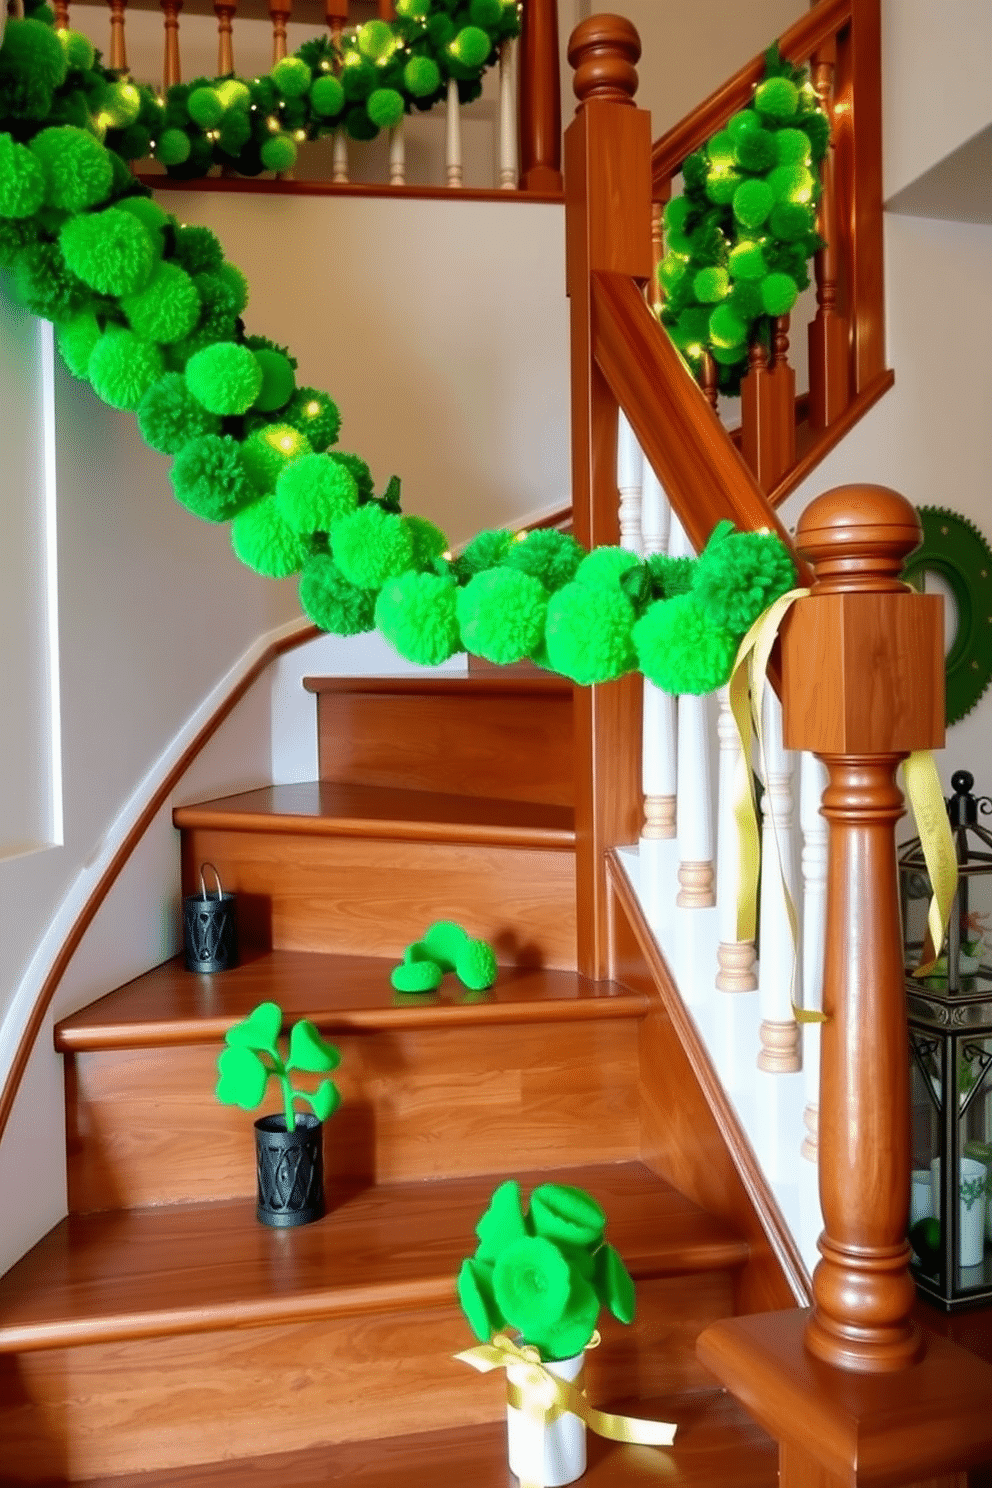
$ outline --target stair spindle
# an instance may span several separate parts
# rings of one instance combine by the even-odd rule
[[[518,154],[516,92],[516,47],[512,38],[504,41],[500,50],[499,73],[499,170],[498,187],[502,190],[516,190],[518,186]]]
[[[795,462],[795,375],[788,362],[788,316],[773,320],[771,355],[760,341],[750,348],[747,372],[741,383],[741,453],[766,495]]]
[[[325,21],[331,35],[331,40],[336,53],[338,66],[340,65],[340,50],[342,34],[348,19],[348,0],[325,0]]]
[[[715,986],[725,992],[753,992],[759,985],[755,974],[756,950],[754,941],[738,941],[737,936],[737,910],[740,887],[739,840],[735,808],[742,770],[750,769],[750,761],[744,761],[739,736],[730,706],[728,687],[719,690],[719,713],[717,727],[719,749],[717,853],[718,968]]]
[[[800,824],[803,842],[801,860],[803,887],[802,943],[802,975],[803,1007],[808,1010],[822,1010],[823,961],[825,949],[827,858],[828,835],[826,822],[820,809],[827,778],[825,767],[815,755],[805,751],[800,755]],[[811,1162],[817,1162],[819,1093],[819,1024],[811,1023],[805,1027],[804,1072],[806,1103],[803,1119],[806,1130],[801,1149],[803,1156]]]
[[[658,277],[658,269],[664,255],[663,224],[664,203],[657,199],[652,202],[651,221],[652,271],[647,288],[648,303],[657,314],[660,310],[664,297]]]
[[[380,18],[387,21],[391,21],[395,19],[395,10],[393,0],[377,0],[377,4],[378,14]]]
[[[713,411],[717,413],[719,392],[718,387],[718,376],[716,363],[709,351],[704,351],[700,376],[700,385]]]
[[[762,769],[763,777],[762,865],[760,903],[760,957],[758,981],[761,1018],[758,1068],[770,1073],[793,1073],[801,1068],[800,1031],[791,1008],[796,948],[790,924],[787,894],[796,903],[793,843],[793,762],[782,741],[782,707],[770,687],[764,696]]]
[[[68,30],[70,25],[69,12],[69,8],[67,0],[53,0],[53,7],[55,18],[55,30]]]
[[[337,184],[345,184],[349,182],[349,167],[348,136],[346,131],[343,127],[336,130],[333,138],[332,161],[332,181]]]
[[[214,7],[218,25],[218,76],[224,76],[234,72],[233,36],[233,21],[236,10],[236,5],[219,0],[215,0]]]
[[[270,0],[269,11],[271,21],[273,42],[272,59],[274,65],[288,54],[287,27],[292,11],[291,0]]]
[[[520,185],[523,190],[546,192],[561,192],[563,182],[561,164],[561,110],[557,0],[529,0],[522,9],[519,61],[519,131],[521,164]]]
[[[819,204],[817,229],[826,246],[815,257],[817,313],[808,330],[809,352],[809,420],[812,430],[823,430],[843,412],[850,400],[850,325],[839,306],[839,264],[835,156],[836,147],[833,138],[833,84],[836,60],[836,43],[832,42],[818,51],[812,61],[811,79],[821,107],[831,120],[831,141],[821,169],[822,192]]]
[[[163,91],[168,91],[169,87],[181,82],[181,69],[179,45],[179,15],[182,9],[183,0],[160,0],[164,16],[164,50]]]
[[[617,451],[617,485],[619,497],[620,546],[638,555],[643,552],[642,515],[642,495],[644,464],[643,454],[627,418],[621,410],[618,420]]]
[[[460,107],[457,80],[449,77],[447,88],[446,115],[446,183],[449,188],[458,189],[463,185],[462,139]]]
[[[405,184],[406,149],[406,121],[404,117],[391,129],[389,139],[389,184],[395,186],[401,186]]]
[[[680,908],[705,908],[715,905],[713,847],[713,813],[709,771],[709,725],[707,697],[685,694],[677,699],[677,815],[679,854],[678,880],[680,887],[676,902]],[[681,523],[673,512],[671,522],[670,554],[674,557],[693,556],[693,550]]]
[[[110,34],[109,65],[111,69],[123,72],[128,72],[125,37],[125,22],[126,0],[109,0],[110,20]]]
[[[677,756],[676,699],[645,679],[643,690],[642,746],[642,783],[644,795],[644,822],[641,832],[642,844],[676,837]],[[645,556],[668,551],[671,511],[667,495],[649,463],[644,459],[642,469],[642,507],[641,516],[643,552]],[[651,851],[642,847],[642,856]]]

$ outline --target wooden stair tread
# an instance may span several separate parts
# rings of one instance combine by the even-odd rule
[[[142,1488],[307,1488],[321,1488],[337,1483],[362,1488],[426,1488],[440,1484],[463,1488],[519,1488],[506,1462],[506,1427],[501,1421],[444,1430],[239,1460],[140,1475]],[[777,1482],[777,1446],[724,1391],[702,1392],[615,1402],[594,1402],[644,1418],[674,1421],[679,1429],[671,1449],[628,1447],[587,1434],[588,1468],[581,1482],[591,1488],[638,1488],[663,1482],[675,1488],[773,1488]],[[102,1477],[77,1483],[74,1488],[125,1488],[123,1477]]]
[[[207,1204],[175,1205],[70,1216],[58,1224],[0,1280],[0,1352],[58,1347],[451,1304],[460,1260],[474,1249],[474,1227],[499,1179],[484,1176],[384,1185],[329,1194],[330,1211],[321,1221],[293,1230],[271,1229],[256,1222],[253,1203],[245,1199]],[[563,1180],[596,1194],[610,1218],[609,1233],[635,1279],[725,1270],[747,1261],[748,1245],[637,1161],[519,1175],[525,1195],[539,1182]]]
[[[346,1030],[443,1027],[642,1016],[648,1008],[648,997],[615,983],[590,981],[574,972],[524,967],[500,967],[496,985],[484,993],[471,992],[453,975],[446,976],[436,993],[397,995],[389,981],[395,959],[275,950],[244,954],[240,965],[223,973],[208,975],[187,972],[182,957],[171,959],[58,1023],[55,1030],[55,1048],[66,1053],[101,1049],[179,1046],[219,1042],[231,1025],[243,1019],[260,1001],[276,1001],[291,1020],[307,1016],[329,1035]]]
[[[378,695],[447,696],[505,696],[538,697],[549,694],[573,694],[574,686],[568,679],[541,669],[528,662],[506,665],[483,662],[481,658],[469,656],[469,673],[464,675],[427,678],[416,676],[378,677],[303,677],[302,686],[312,693],[366,693]],[[483,667],[475,669],[481,661]]]
[[[317,835],[435,840],[449,842],[480,842],[564,849],[574,849],[574,813],[570,807],[323,781],[271,786],[175,809],[172,818],[179,828],[202,827],[230,830],[284,832]]]

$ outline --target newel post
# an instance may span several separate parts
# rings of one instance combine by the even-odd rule
[[[634,106],[641,43],[633,25],[622,16],[602,15],[583,21],[572,35],[568,51],[579,108],[565,135],[566,286],[570,301],[572,481],[574,535],[586,548],[619,543],[619,498],[616,481],[617,405],[596,362],[591,290],[592,276],[603,271],[647,280],[652,272],[651,172],[650,115]],[[583,974],[600,979],[610,975],[605,852],[614,845],[637,841],[641,825],[640,777],[641,689],[639,677],[629,676],[614,683],[575,690],[578,965]]]
[[[819,1140],[820,1193],[825,1226],[813,1281],[814,1305],[806,1330],[806,1347],[818,1358],[838,1368],[872,1373],[902,1370],[918,1356],[921,1338],[911,1316],[915,1299],[906,1234],[911,1161],[908,1045],[894,832],[905,806],[894,775],[910,751],[939,747],[944,741],[942,607],[939,597],[917,595],[899,580],[902,563],[922,538],[917,514],[908,501],[882,486],[850,486],[829,492],[808,506],[797,528],[797,546],[817,575],[811,597],[796,604],[783,629],[782,665],[786,747],[816,752],[830,776],[821,807],[829,828],[823,1011]]]

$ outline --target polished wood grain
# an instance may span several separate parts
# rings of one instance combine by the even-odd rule
[[[894,385],[895,373],[887,369],[850,400],[842,412],[822,431],[813,430],[808,416],[808,399],[806,404],[807,414],[806,418],[798,417],[803,401],[802,397],[797,399],[797,460],[791,469],[768,495],[770,506],[777,507],[805,480],[826,456]]]
[[[522,9],[518,67],[519,85],[518,100],[520,167],[520,186],[523,191],[553,192],[562,190],[561,153],[561,106],[557,0],[532,0]]]
[[[811,59],[810,75],[820,107],[831,121],[832,140],[821,166],[822,193],[818,207],[817,230],[825,245],[815,256],[817,312],[808,329],[808,360],[810,391],[810,425],[819,433],[842,414],[850,401],[850,319],[839,293],[839,230],[834,162],[835,135],[833,84],[837,53],[836,41],[832,40],[819,49]]]
[[[136,178],[156,192],[174,190],[214,193],[242,192],[250,194],[377,197],[442,201],[527,202],[533,204],[561,204],[564,199],[560,190],[536,190],[524,191],[462,187],[454,191],[447,187],[441,187],[259,178],[241,178],[202,177],[192,180],[175,179],[165,174],[147,172]]]
[[[571,806],[573,801],[573,754],[572,685],[562,679],[474,674],[470,677],[422,682],[418,679],[355,679],[304,679],[304,684],[317,694],[319,774],[324,781]]]
[[[609,864],[615,977],[623,984],[642,991],[649,1000],[649,1012],[640,1025],[639,1087],[642,1159],[664,1178],[706,1210],[728,1223],[749,1245],[748,1263],[737,1273],[736,1310],[744,1313],[782,1308],[810,1298],[809,1279],[796,1246],[707,1053],[621,865],[612,855]]]
[[[835,183],[838,212],[839,284],[852,320],[852,387],[859,392],[883,372],[885,363],[883,186],[881,148],[882,133],[881,72],[881,0],[851,0],[851,26],[838,33],[835,84]]]
[[[788,316],[775,321],[774,360],[770,361],[768,351],[759,341],[750,349],[748,370],[741,384],[741,453],[762,491],[766,493],[774,489],[783,475],[795,463],[795,375],[787,360],[788,338],[784,330],[779,330],[782,320],[788,325]]]

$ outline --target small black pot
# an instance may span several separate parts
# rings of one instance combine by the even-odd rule
[[[268,1115],[255,1121],[258,1196],[256,1213],[259,1222],[276,1227],[296,1227],[319,1219],[324,1212],[322,1124],[314,1115],[297,1113],[295,1131],[287,1132],[284,1115]]]

